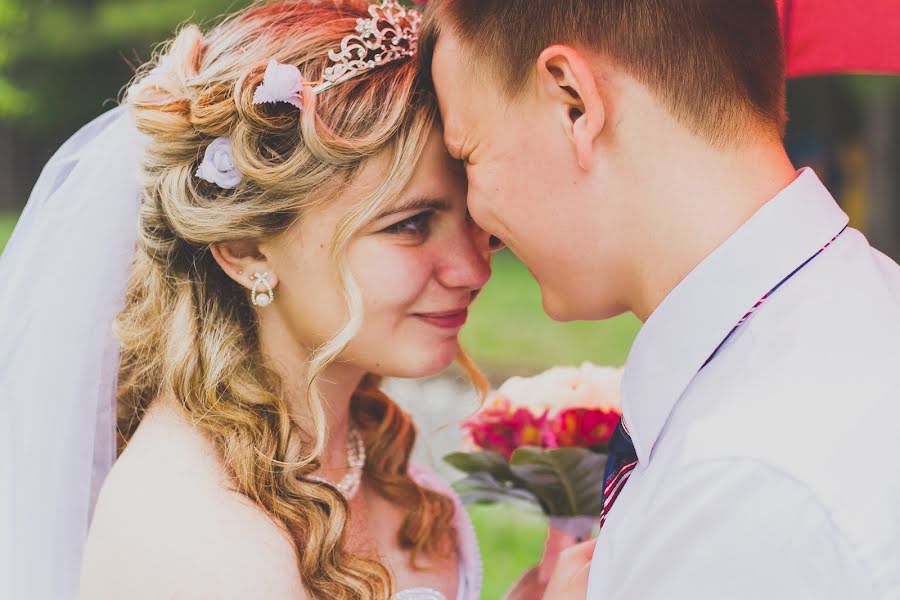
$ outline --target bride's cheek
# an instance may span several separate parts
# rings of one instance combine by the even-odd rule
[[[434,260],[425,248],[382,244],[374,244],[355,253],[352,269],[362,292],[364,303],[370,310],[380,312],[391,311],[398,320],[416,308],[427,288],[434,269]]]

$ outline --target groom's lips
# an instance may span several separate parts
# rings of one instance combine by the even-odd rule
[[[468,308],[458,309],[458,310],[435,313],[419,313],[414,316],[428,323],[444,329],[457,329],[462,327],[466,322],[468,315]]]

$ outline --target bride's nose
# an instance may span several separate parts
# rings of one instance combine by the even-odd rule
[[[454,238],[455,243],[446,247],[437,269],[437,277],[441,284],[449,288],[465,288],[473,290],[481,289],[487,282],[491,275],[490,258],[491,253],[502,247],[502,243],[485,232],[473,223],[470,223],[467,233]]]

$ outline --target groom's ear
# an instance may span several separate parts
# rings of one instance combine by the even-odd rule
[[[569,46],[555,45],[547,48],[540,55],[537,62],[538,84],[544,99],[555,105],[559,110],[560,121],[575,146],[577,158],[581,168],[587,171],[593,167],[594,159],[593,149],[595,140],[603,130],[606,120],[606,109],[598,89],[594,73],[582,54]]]

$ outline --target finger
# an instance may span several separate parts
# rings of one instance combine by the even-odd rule
[[[566,549],[560,554],[559,561],[550,579],[544,596],[544,600],[556,600],[583,599],[586,592],[590,566],[596,541],[591,540]]]
[[[590,562],[594,553],[596,542],[596,538],[570,547],[563,551],[560,555],[560,562],[564,561],[580,565],[586,562]]]

